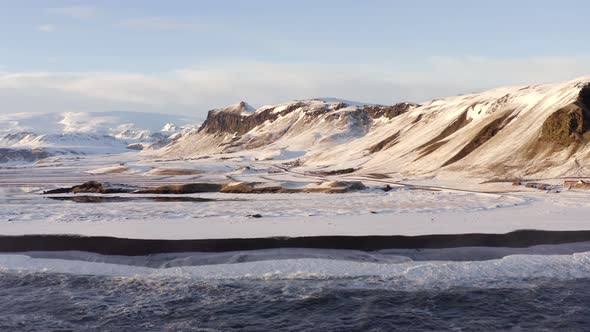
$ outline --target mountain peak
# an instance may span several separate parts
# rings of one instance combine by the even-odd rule
[[[235,113],[243,115],[249,115],[255,112],[256,111],[254,107],[243,101],[240,101],[240,102],[229,106],[225,108],[213,110],[214,112],[218,112]]]

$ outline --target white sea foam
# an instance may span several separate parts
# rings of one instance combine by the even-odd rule
[[[403,263],[380,263],[310,258],[260,261],[243,263],[191,266],[167,268],[155,268],[117,264],[41,258],[34,258],[24,255],[0,255],[0,270],[24,273],[61,273],[81,275],[95,275],[119,277],[161,278],[189,278],[207,280],[286,280],[315,279],[322,280],[345,279],[367,279],[376,280],[383,284],[396,285],[409,285],[426,288],[463,286],[478,287],[491,287],[511,285],[526,286],[530,279],[545,278],[564,280],[583,278],[590,278],[590,251],[568,255],[511,255],[498,260],[461,262],[439,261],[407,262]]]

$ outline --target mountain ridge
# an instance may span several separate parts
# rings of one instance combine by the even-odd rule
[[[402,103],[391,105],[351,105],[341,102],[331,102],[315,99],[265,106],[251,113],[233,112],[222,109],[211,111],[202,126],[159,150],[159,156],[184,158],[208,154],[246,153],[250,155],[281,156],[286,151],[295,151],[302,168],[308,169],[353,167],[357,172],[391,174],[400,174],[404,176],[429,176],[433,175],[514,178],[525,176],[590,176],[590,140],[590,78],[585,77],[566,82],[549,84],[498,88],[484,92],[432,100],[422,104]]]

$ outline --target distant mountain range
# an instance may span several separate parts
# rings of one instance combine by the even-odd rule
[[[126,112],[66,112],[62,113],[20,113],[0,115],[0,162],[29,162],[59,154],[77,154],[118,153],[127,151],[131,149],[140,150],[156,143],[166,146],[168,137],[182,131],[191,129],[197,122],[196,118],[154,113]]]

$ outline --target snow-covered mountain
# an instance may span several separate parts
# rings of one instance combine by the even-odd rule
[[[195,117],[155,113],[139,112],[72,112],[50,113],[20,113],[0,114],[0,133],[10,132],[14,133],[27,131],[42,134],[58,134],[72,132],[83,133],[106,134],[113,135],[123,130],[131,128],[131,127],[152,132],[156,132],[166,128],[166,127],[192,125],[199,122]]]
[[[390,119],[417,105],[406,103],[391,106],[351,106],[342,102],[329,102],[317,99],[310,99],[275,105],[264,106],[256,110],[244,102],[222,109],[210,111],[206,120],[199,129],[194,130],[164,149],[166,155],[187,156],[209,153],[222,153],[261,148],[268,150],[276,149],[301,150],[307,152],[318,151],[364,137],[370,130],[376,119]]]
[[[112,153],[124,152],[130,149],[140,150],[153,144],[157,143],[161,146],[169,143],[168,137],[179,132],[190,130],[197,121],[195,118],[163,114],[132,112],[66,112],[62,113],[17,113],[0,115],[0,147],[1,151],[0,162],[17,161],[33,161],[49,155],[62,154],[79,154]]]
[[[402,103],[391,106],[349,104],[331,100],[303,100],[277,105],[265,106],[255,111],[244,102],[224,109],[210,111],[201,128],[193,130],[160,150],[160,156],[191,157],[205,154],[238,152],[278,159],[298,158],[303,167],[330,169],[355,168],[360,173],[399,174],[403,176],[428,176],[435,175],[513,178],[524,176],[590,176],[590,78],[582,78],[568,82],[530,86],[504,87],[485,92],[434,100],[421,104]]]

